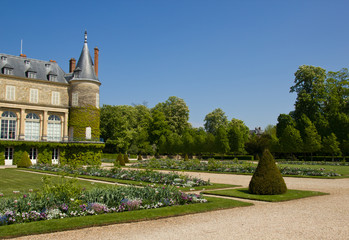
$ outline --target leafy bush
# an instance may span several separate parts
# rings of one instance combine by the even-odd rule
[[[30,161],[29,156],[27,152],[25,150],[22,154],[22,156],[20,160],[17,164],[17,167],[27,168],[31,166],[32,164],[31,159]]]
[[[262,157],[258,164],[257,168],[250,182],[249,187],[249,192],[253,194],[266,195],[273,195],[282,194],[286,192],[287,188],[279,169],[277,167],[274,159],[272,155],[267,148],[263,153]]]
[[[124,161],[125,163],[129,163],[130,162],[127,154],[124,154]]]
[[[185,154],[184,161],[188,161],[189,159],[187,154]]]
[[[125,162],[122,154],[120,153],[119,153],[116,160],[116,164],[121,166],[125,166]]]
[[[143,160],[141,155],[139,154],[137,157],[138,162],[139,161]]]

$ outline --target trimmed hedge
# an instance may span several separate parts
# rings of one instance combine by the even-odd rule
[[[38,148],[38,163],[51,164],[52,160],[52,150],[58,147],[60,155],[59,159],[61,164],[68,164],[74,166],[89,164],[90,165],[100,165],[101,161],[102,149],[104,148],[104,144],[80,143],[71,143],[49,142],[41,142],[19,141],[0,141],[0,165],[4,165],[5,147],[14,147],[13,164],[17,165],[20,160],[22,156],[23,152],[29,152],[31,148]]]
[[[267,148],[263,153],[261,158],[249,184],[249,192],[253,194],[264,195],[273,195],[282,194],[287,192],[287,188],[284,180],[279,170],[276,165],[275,161],[272,155]]]
[[[20,160],[17,165],[18,167],[27,168],[31,166],[32,164],[31,159],[30,161],[29,156],[27,152],[25,150],[22,154],[22,156]]]

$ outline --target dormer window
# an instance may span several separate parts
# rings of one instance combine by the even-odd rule
[[[48,80],[53,82],[57,82],[57,75],[52,74],[48,74]]]
[[[3,62],[7,62],[7,57],[5,56],[1,56],[2,63]]]
[[[80,68],[76,68],[74,71],[74,78],[80,78],[81,70]]]
[[[26,60],[24,61],[25,65],[30,65],[30,61],[28,60]]]
[[[45,64],[45,66],[48,70],[50,68],[50,64]]]
[[[2,74],[11,75],[13,75],[13,68],[5,67],[3,67],[2,72]]]
[[[36,78],[36,72],[32,71],[27,71],[27,78]]]

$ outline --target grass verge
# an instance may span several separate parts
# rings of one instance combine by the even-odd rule
[[[202,203],[167,207],[154,209],[117,213],[107,214],[92,216],[79,217],[60,219],[19,224],[4,226],[0,226],[0,238],[6,238],[45,233],[76,229],[84,228],[88,227],[122,223],[141,221],[163,218],[191,214],[204,212],[237,207],[241,207],[253,205],[254,204],[228,199],[209,197],[205,198],[209,201],[206,203]]]
[[[275,195],[258,195],[249,193],[247,188],[240,188],[238,189],[221,190],[211,191],[205,191],[201,193],[206,194],[222,196],[226,196],[246,199],[262,201],[273,202],[287,201],[297,199],[315,196],[326,195],[328,195],[328,193],[319,192],[315,191],[291,190],[289,189],[285,194]]]

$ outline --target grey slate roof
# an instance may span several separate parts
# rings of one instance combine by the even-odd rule
[[[95,73],[94,66],[88,47],[87,42],[87,33],[85,30],[85,39],[83,48],[79,59],[75,69],[74,71],[73,78],[69,80],[90,80],[99,82],[99,80]]]
[[[36,72],[36,79],[44,80],[48,81],[48,75],[51,74],[58,76],[56,82],[67,83],[67,81],[65,78],[65,73],[59,66],[56,62],[42,61],[43,60],[32,59],[25,57],[16,56],[5,54],[0,53],[0,74],[4,73],[3,72],[3,68],[13,68],[13,76],[23,77],[27,77],[27,71]]]

